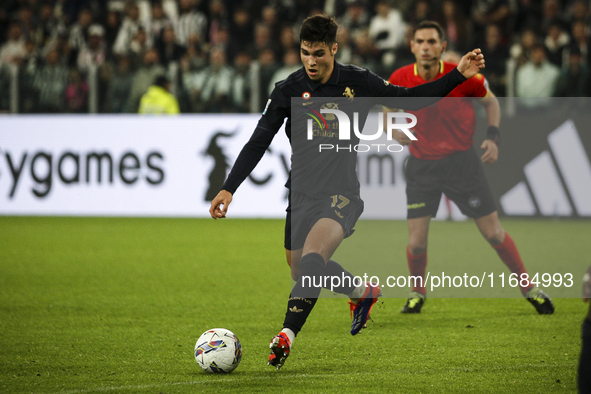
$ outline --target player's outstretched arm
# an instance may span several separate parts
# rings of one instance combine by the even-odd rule
[[[232,193],[225,190],[221,190],[216,197],[212,200],[211,205],[209,212],[212,218],[215,219],[221,218],[225,218],[227,213],[228,207],[232,200]]]
[[[477,48],[462,57],[457,67],[464,77],[470,78],[478,73],[482,69],[485,67],[485,63],[484,56],[479,48]]]

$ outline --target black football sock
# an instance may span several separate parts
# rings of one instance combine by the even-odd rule
[[[584,320],[582,327],[582,346],[578,370],[578,385],[579,393],[591,393],[591,320],[588,318]]]
[[[301,273],[300,277],[293,288],[289,299],[283,327],[291,329],[296,335],[301,329],[314,306],[321,291],[323,277],[325,273],[325,262],[321,255],[314,253],[310,253],[302,257],[300,265],[301,269]]]
[[[354,284],[354,276],[349,272],[343,268],[340,264],[333,260],[329,260],[326,264],[325,275],[329,277],[326,282],[324,287],[336,293],[348,295],[351,294],[356,287]]]

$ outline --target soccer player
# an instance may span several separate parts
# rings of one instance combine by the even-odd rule
[[[419,313],[426,299],[425,278],[429,222],[436,214],[443,193],[457,204],[464,214],[474,219],[479,230],[511,272],[519,275],[527,273],[517,248],[512,238],[501,226],[492,196],[480,162],[493,164],[498,158],[500,104],[483,76],[478,74],[453,90],[445,99],[433,106],[417,112],[417,124],[414,129],[417,140],[412,140],[401,131],[393,130],[393,137],[402,145],[409,145],[410,156],[406,168],[407,220],[409,232],[409,240],[406,252],[410,274],[422,278],[422,282],[416,281],[411,294],[403,308],[401,313]],[[411,44],[411,50],[417,62],[396,70],[388,80],[392,84],[409,87],[414,87],[442,78],[455,68],[454,64],[441,61],[441,56],[447,46],[441,26],[435,22],[423,21],[415,27]],[[520,280],[521,292],[540,314],[553,314],[554,305],[548,296],[529,282]],[[487,136],[479,147],[485,151],[480,158],[472,147],[475,128],[475,115],[472,102],[465,97],[472,98],[484,107],[488,124]]]
[[[256,166],[286,118],[286,132],[293,148],[291,174],[286,185],[290,191],[285,230],[285,246],[293,277],[296,281],[289,298],[283,328],[270,344],[271,352],[268,363],[278,369],[284,364],[296,335],[300,331],[317,300],[321,289],[309,284],[305,287],[302,277],[312,278],[312,283],[321,283],[324,276],[352,279],[334,291],[346,295],[351,299],[353,315],[351,334],[356,335],[365,324],[371,309],[380,293],[378,286],[367,283],[357,287],[353,286],[352,275],[336,262],[330,259],[342,240],[352,234],[354,226],[363,209],[355,168],[356,157],[354,152],[345,156],[336,154],[317,155],[318,146],[308,145],[319,141],[336,142],[338,137],[323,136],[305,146],[295,146],[296,137],[306,133],[305,129],[292,128],[291,97],[312,99],[305,108],[315,107],[320,112],[320,104],[314,102],[314,98],[356,97],[373,97],[393,100],[404,109],[408,97],[443,97],[459,84],[476,74],[484,65],[483,56],[478,48],[463,57],[456,70],[451,71],[445,78],[411,89],[393,86],[368,70],[335,62],[338,46],[336,42],[337,25],[333,18],[317,14],[303,21],[300,32],[300,54],[303,67],[275,85],[261,118],[252,136],[239,155],[221,191],[212,201],[210,211],[212,218],[224,218],[237,188]],[[339,211],[335,210],[332,196],[344,197],[339,202]],[[370,107],[361,110],[360,122],[364,122]]]

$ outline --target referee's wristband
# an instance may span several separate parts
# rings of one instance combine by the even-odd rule
[[[500,142],[500,133],[498,127],[494,126],[490,125],[492,126],[488,126],[486,139],[493,140],[491,141],[495,142],[498,146]]]

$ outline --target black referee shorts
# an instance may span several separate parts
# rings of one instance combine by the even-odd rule
[[[303,248],[307,235],[315,223],[322,218],[329,218],[335,220],[343,227],[346,238],[353,234],[355,224],[362,213],[364,208],[364,203],[359,196],[351,195],[337,195],[321,198],[312,198],[302,193],[290,191],[289,200],[289,204],[286,210],[286,217],[284,245],[287,250],[297,250]]]
[[[490,189],[486,180],[480,160],[475,150],[471,148],[463,152],[459,152],[438,160],[423,160],[410,155],[405,171],[407,185],[406,189],[407,199],[407,219],[436,215],[440,202],[442,193],[452,200],[466,216],[473,218],[483,217],[497,210]]]

